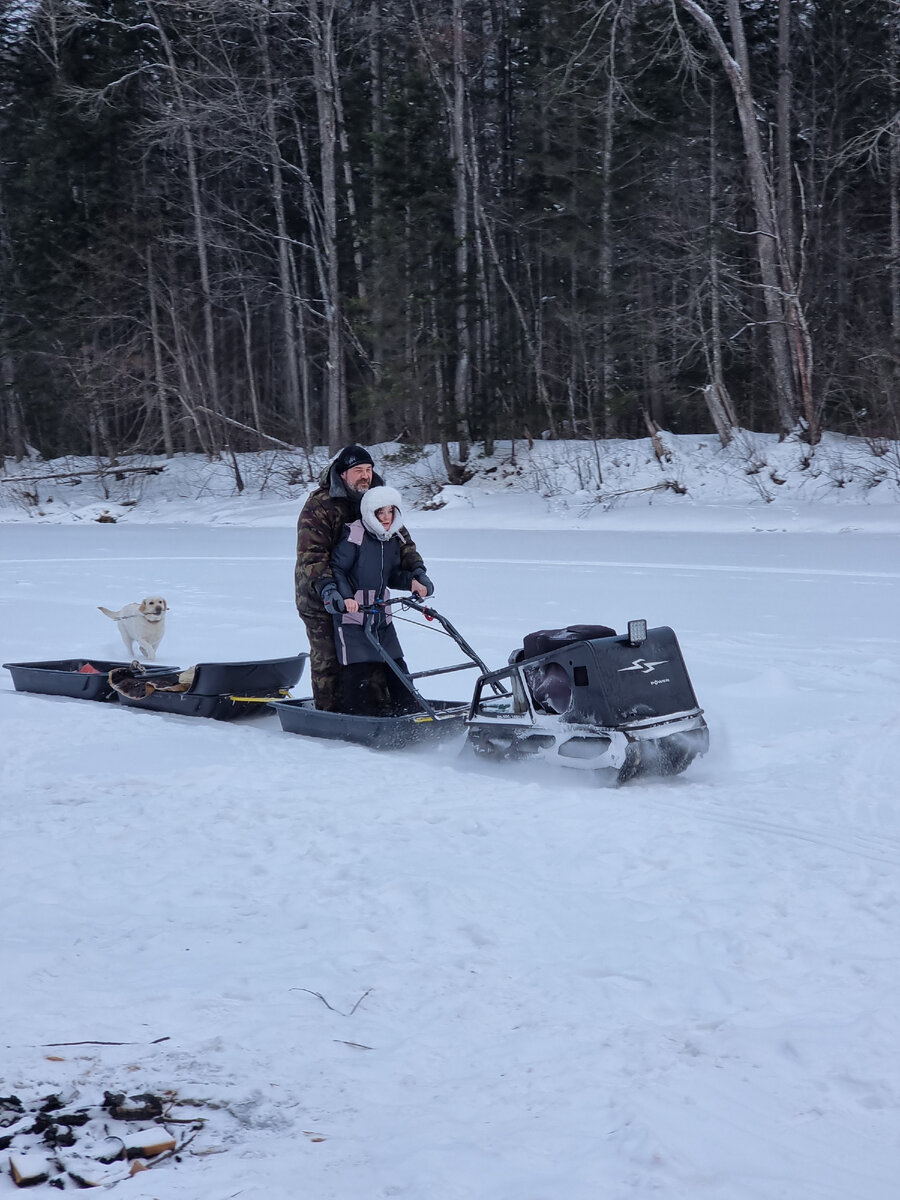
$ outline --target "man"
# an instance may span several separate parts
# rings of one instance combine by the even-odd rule
[[[298,612],[306,627],[310,648],[310,670],[315,708],[326,711],[342,711],[341,670],[336,653],[332,612],[344,611],[344,603],[336,587],[331,565],[331,553],[341,538],[345,526],[360,518],[360,500],[371,486],[383,486],[383,480],[374,470],[373,459],[366,449],[358,445],[348,445],[321,474],[318,487],[307,499],[298,519],[298,544],[295,574],[295,596]],[[424,563],[405,527],[402,531],[405,539],[401,561],[402,569],[416,576],[425,577]],[[411,590],[424,597],[427,588],[415,578]]]

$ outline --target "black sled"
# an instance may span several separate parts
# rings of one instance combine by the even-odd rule
[[[205,662],[181,671],[133,664],[131,668],[111,671],[108,679],[117,694],[120,703],[133,708],[184,716],[209,718],[224,721],[265,710],[272,699],[286,694],[301,678],[308,656],[305,652],[284,658],[238,662]]]
[[[426,698],[416,685],[420,679],[466,670],[487,671],[487,667],[449,621],[434,609],[413,597],[394,597],[366,610],[365,631],[367,638],[389,669],[401,680],[409,696],[405,711],[399,714],[361,715],[316,710],[312,698],[273,701],[271,706],[277,711],[283,731],[362,745],[375,749],[398,749],[418,742],[439,740],[463,732],[470,705],[468,701],[454,701]],[[375,618],[380,610],[398,605],[403,609],[414,610],[431,622],[436,622],[465,655],[465,661],[418,672],[406,673],[384,651],[375,633]]]
[[[299,680],[309,655],[303,653],[284,658],[231,663],[200,663],[183,671],[179,667],[81,658],[39,662],[2,664],[11,673],[16,690],[99,701],[116,701],[139,709],[224,720],[261,710],[271,699],[287,693]]]
[[[1,664],[10,672],[17,691],[98,701],[117,701],[117,695],[108,677],[111,671],[129,668],[129,664],[121,661],[110,661],[97,658],[71,658],[73,659]],[[178,671],[175,667],[153,665],[151,669],[160,673]]]

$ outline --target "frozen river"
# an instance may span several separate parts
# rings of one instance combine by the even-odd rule
[[[170,1090],[199,1101],[208,1122],[188,1153],[118,1187],[131,1200],[186,1198],[485,1200],[895,1200],[900,1162],[896,1115],[900,1106],[900,687],[900,535],[853,533],[642,533],[438,528],[410,521],[437,587],[435,601],[491,666],[499,666],[530,629],[641,618],[675,628],[711,733],[711,753],[676,780],[602,790],[571,776],[472,770],[445,749],[386,754],[282,734],[273,716],[232,726],[11,692],[9,675],[0,676],[4,867],[0,880],[4,938],[1,1092],[34,1098],[63,1090],[85,1105],[105,1090]],[[172,608],[159,656],[166,663],[275,657],[306,649],[292,600],[293,528],[0,525],[1,661],[121,656],[115,627],[96,610],[161,592]],[[422,669],[447,652],[441,639],[411,630],[403,639],[412,666]],[[92,1042],[53,1054],[47,1043]],[[3,1173],[0,1196],[16,1190]]]

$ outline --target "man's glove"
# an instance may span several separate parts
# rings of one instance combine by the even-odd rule
[[[322,589],[321,596],[325,610],[331,614],[338,614],[346,612],[345,602],[337,587],[334,583],[329,583]]]
[[[434,591],[434,586],[432,582],[422,569],[416,571],[413,577],[417,581],[426,589],[426,596],[429,597],[433,595]]]

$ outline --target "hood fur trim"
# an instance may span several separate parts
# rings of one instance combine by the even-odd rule
[[[363,495],[360,509],[362,522],[366,529],[381,541],[388,541],[402,526],[401,496],[396,489],[381,485],[372,487]],[[375,515],[376,510],[388,506],[394,506],[394,519],[390,528],[386,531]]]

